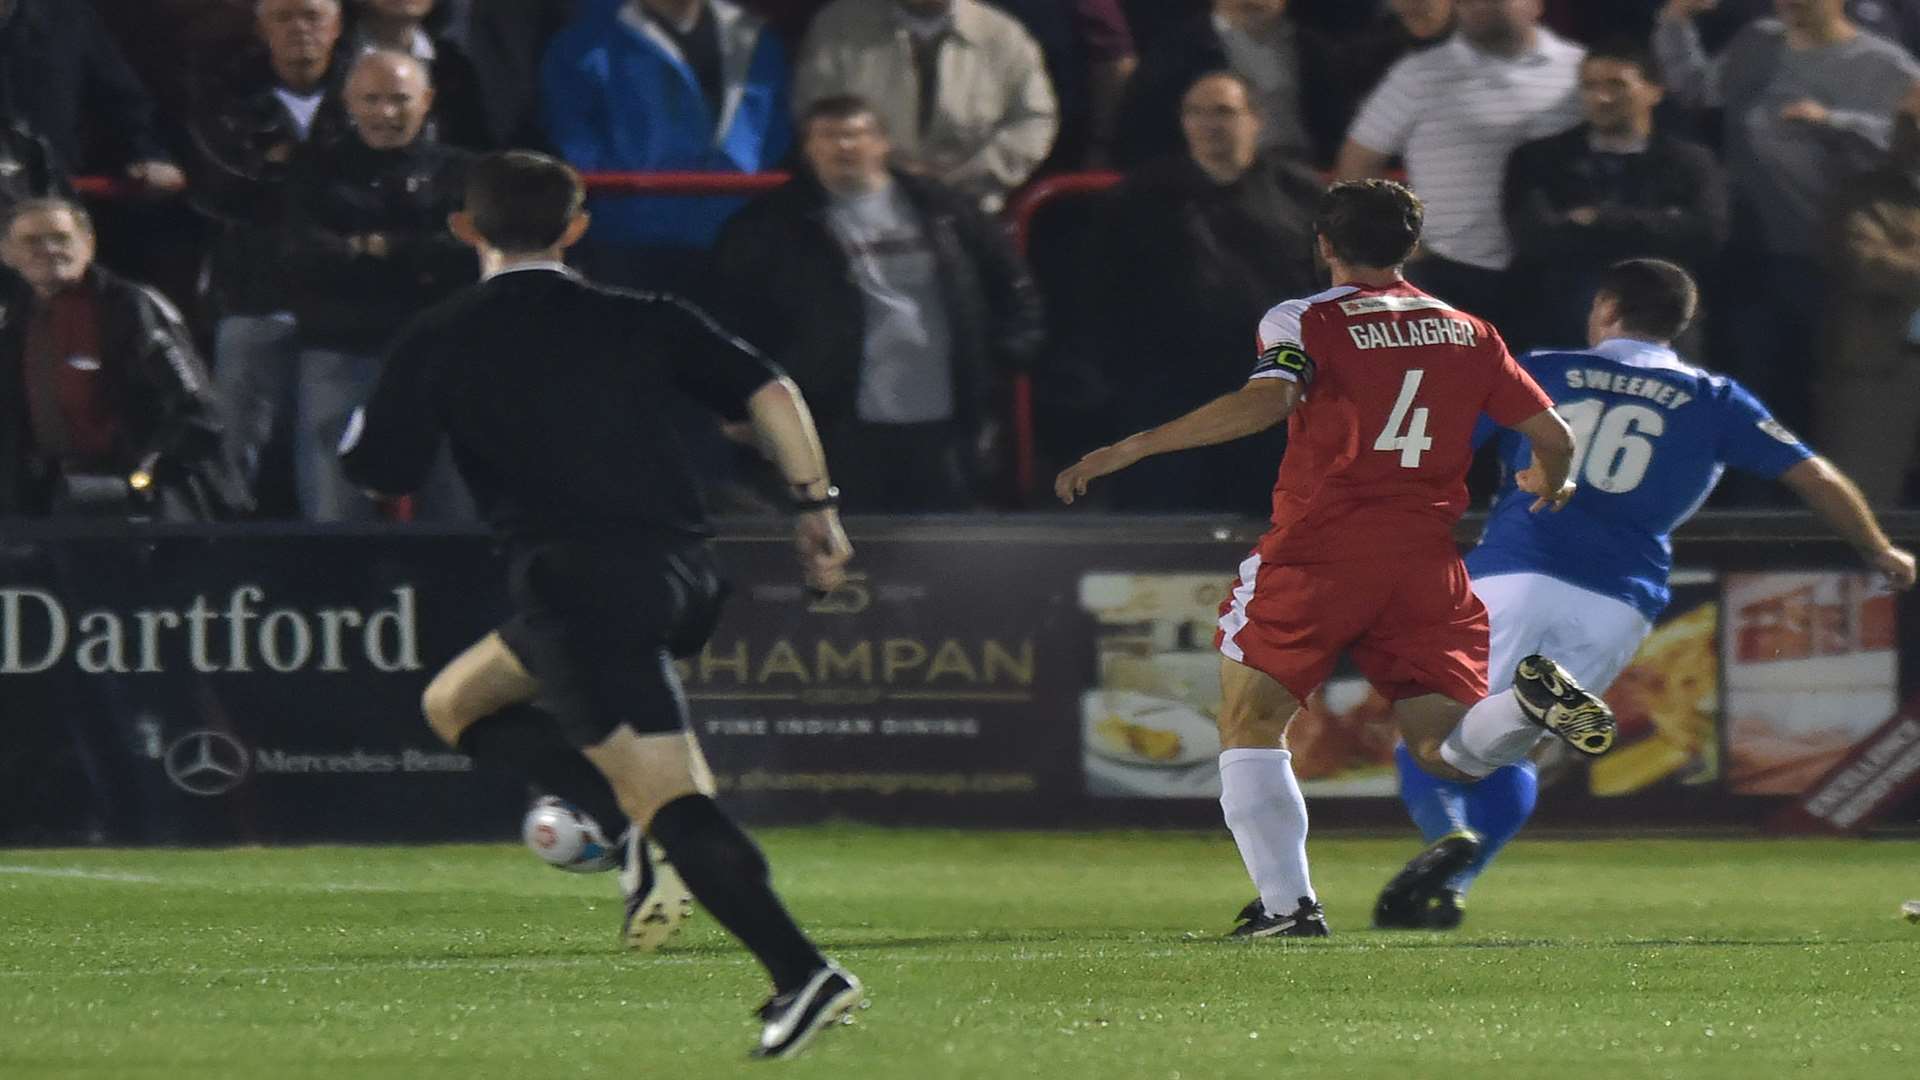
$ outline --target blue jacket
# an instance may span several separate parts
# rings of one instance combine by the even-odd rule
[[[699,171],[758,172],[777,166],[793,139],[788,100],[790,65],[784,47],[762,21],[727,0],[710,0],[720,36],[725,90],[723,114],[718,123],[692,72],[669,37],[628,3],[596,0],[555,37],[542,64],[543,120],[549,139],[567,161],[583,171]],[[711,245],[722,222],[744,201],[738,197],[611,197],[592,199],[592,241],[603,245],[704,248]]]

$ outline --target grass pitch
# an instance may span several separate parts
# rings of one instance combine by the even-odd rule
[[[1314,870],[1337,936],[1325,942],[1228,943],[1217,938],[1250,891],[1225,835],[963,833],[836,828],[765,832],[779,882],[805,925],[869,983],[871,1006],[790,1064],[748,1064],[762,976],[702,913],[663,954],[631,956],[613,947],[618,913],[612,876],[577,877],[546,870],[516,846],[202,851],[0,851],[0,1077],[454,1078],[823,1076],[892,1078],[1523,1077],[1920,1077],[1920,929],[1897,918],[1900,900],[1920,895],[1920,844],[1888,842],[1521,841],[1479,886],[1462,931],[1447,936],[1367,930],[1372,895],[1415,842],[1317,838]]]

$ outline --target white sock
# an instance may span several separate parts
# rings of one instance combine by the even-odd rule
[[[1246,867],[1269,913],[1284,915],[1295,911],[1302,898],[1316,898],[1309,879],[1306,849],[1307,809],[1292,769],[1290,751],[1274,749],[1228,749],[1219,758],[1223,792],[1220,800],[1227,824],[1234,837]]]
[[[1524,759],[1545,732],[1524,715],[1512,688],[1484,699],[1472,707],[1440,746],[1440,756],[1460,771],[1482,778],[1500,768]]]

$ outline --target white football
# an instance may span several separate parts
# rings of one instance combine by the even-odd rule
[[[569,872],[590,873],[614,869],[619,863],[619,853],[593,818],[570,803],[552,796],[546,796],[535,802],[529,809],[524,820],[522,835],[527,847],[545,863]]]

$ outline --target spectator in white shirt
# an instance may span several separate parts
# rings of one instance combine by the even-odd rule
[[[1502,325],[1524,298],[1513,298],[1505,272],[1514,256],[1501,209],[1502,179],[1509,154],[1523,143],[1563,132],[1580,123],[1579,70],[1584,51],[1541,27],[1542,0],[1456,0],[1457,33],[1452,41],[1401,59],[1362,108],[1339,155],[1336,172],[1341,180],[1383,175],[1395,158],[1403,158],[1411,185],[1428,205],[1422,257],[1407,269],[1411,280],[1440,297]]]

